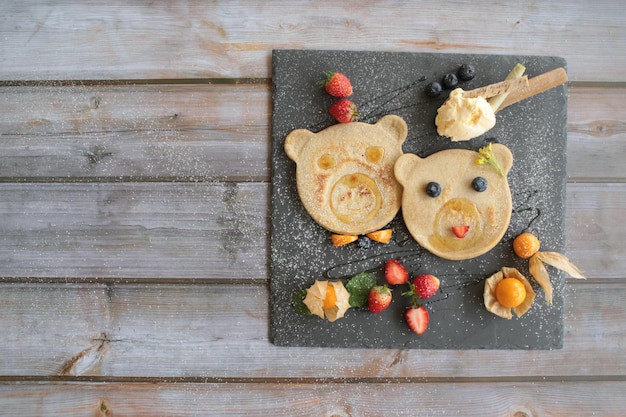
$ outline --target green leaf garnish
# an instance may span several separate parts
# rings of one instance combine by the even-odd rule
[[[292,305],[295,310],[300,314],[305,315],[312,315],[308,307],[303,302],[306,297],[307,293],[306,288],[301,290],[297,291],[293,294],[292,299]]]
[[[376,276],[370,272],[361,272],[348,280],[345,286],[350,295],[349,302],[350,306],[356,308],[365,306],[367,304],[369,292],[376,284]]]

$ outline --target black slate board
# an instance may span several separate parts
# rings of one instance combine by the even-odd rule
[[[504,266],[515,267],[528,277],[528,262],[517,258],[512,251],[512,239],[523,231],[535,232],[542,242],[542,249],[562,252],[564,248],[567,89],[564,85],[511,106],[498,113],[496,127],[483,136],[466,142],[455,143],[437,135],[434,120],[438,108],[447,96],[447,91],[437,99],[428,99],[423,92],[424,86],[465,63],[473,63],[477,69],[476,79],[458,85],[467,90],[503,80],[517,62],[526,65],[526,75],[531,77],[566,64],[562,58],[553,57],[307,50],[275,50],[272,57],[273,73],[271,255],[271,321],[270,335],[273,343],[280,346],[304,346],[367,348],[494,349],[556,349],[562,347],[564,274],[549,266],[554,288],[553,305],[547,306],[541,289],[535,285],[537,296],[531,310],[524,317],[505,320],[486,311],[482,298],[484,279]],[[369,249],[361,249],[355,244],[338,248],[331,246],[329,233],[312,221],[300,202],[295,185],[295,163],[286,156],[283,147],[285,136],[294,129],[304,128],[317,132],[335,123],[326,110],[334,100],[319,85],[323,71],[341,71],[349,76],[354,86],[353,100],[359,107],[362,122],[373,123],[386,114],[400,115],[408,124],[408,135],[403,150],[424,157],[439,150],[456,147],[476,150],[490,142],[504,143],[512,150],[515,160],[509,179],[513,202],[512,222],[500,244],[483,256],[465,261],[447,261],[428,253],[410,237],[399,214],[390,225],[394,231],[393,241],[386,245],[375,244]],[[344,318],[332,323],[314,316],[303,316],[294,311],[290,301],[295,291],[309,287],[315,279],[346,279],[361,271],[373,271],[383,283],[382,265],[388,258],[399,258],[413,275],[430,272],[441,279],[440,292],[426,303],[430,313],[430,324],[426,333],[418,336],[408,329],[402,315],[409,301],[396,289],[391,307],[381,314],[373,315],[366,310],[350,309]]]

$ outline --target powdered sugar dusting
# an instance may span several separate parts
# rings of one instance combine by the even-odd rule
[[[536,288],[538,295],[530,311],[520,319],[504,320],[486,311],[482,302],[483,280],[504,266],[515,267],[529,278],[527,262],[515,257],[511,249],[512,239],[523,231],[535,231],[546,249],[560,251],[564,248],[565,130],[567,96],[563,86],[509,107],[498,113],[496,127],[483,136],[466,142],[454,143],[437,135],[434,125],[436,111],[446,96],[428,100],[422,90],[427,83],[467,62],[476,65],[478,75],[463,88],[470,89],[502,80],[517,62],[525,64],[529,77],[565,64],[561,58],[537,57],[370,52],[281,50],[274,52],[274,94],[272,166],[271,271],[271,331],[274,344],[291,346],[371,347],[457,349],[553,349],[562,347],[563,276],[555,270],[550,270],[555,286],[554,305],[545,305],[542,291]],[[293,129],[304,128],[317,132],[334,123],[326,110],[333,100],[318,87],[321,73],[328,70],[341,71],[350,77],[354,87],[353,101],[359,105],[363,122],[373,123],[386,114],[397,114],[407,122],[409,133],[403,150],[424,157],[442,149],[457,147],[476,150],[490,142],[503,143],[511,149],[515,160],[509,178],[513,201],[511,224],[500,244],[483,256],[465,261],[446,261],[425,251],[410,237],[399,214],[390,225],[395,235],[389,245],[374,244],[367,250],[355,244],[335,249],[329,242],[330,233],[313,222],[302,206],[295,187],[295,164],[286,157],[283,148],[284,137]],[[346,279],[359,272],[372,271],[382,280],[382,263],[391,257],[400,259],[413,275],[430,272],[441,279],[441,289],[427,304],[431,319],[428,331],[419,337],[407,328],[402,314],[407,305],[397,290],[391,307],[378,316],[351,308],[343,319],[330,323],[315,317],[299,316],[290,305],[293,292],[308,287],[316,278]]]

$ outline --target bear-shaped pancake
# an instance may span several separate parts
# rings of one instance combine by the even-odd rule
[[[463,260],[476,257],[490,250],[501,240],[509,225],[512,211],[511,195],[506,175],[513,165],[513,155],[505,145],[491,144],[491,149],[500,166],[502,172],[487,164],[481,165],[476,162],[482,157],[478,152],[462,149],[450,149],[437,152],[425,158],[412,154],[405,154],[398,159],[395,166],[395,176],[403,187],[402,209],[404,221],[413,238],[424,248],[442,258],[453,260]],[[466,233],[463,237],[458,237],[459,233]]]
[[[297,129],[288,134],[285,141],[284,148],[287,154],[296,164],[296,182],[298,194],[305,208],[313,219],[320,225],[333,233],[345,235],[360,235],[379,230],[389,223],[396,215],[400,208],[402,189],[394,177],[394,163],[403,154],[402,145],[407,135],[407,126],[403,119],[394,115],[386,115],[373,124],[355,122],[333,125],[317,133],[304,129]]]

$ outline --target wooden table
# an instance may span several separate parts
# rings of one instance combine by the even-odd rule
[[[613,416],[626,415],[626,257],[623,252],[626,232],[626,28],[622,3],[614,0],[533,2],[467,1],[382,2],[202,1],[169,2],[85,1],[48,2],[4,1],[0,7],[0,385],[0,416],[172,416],[176,415],[369,416],[415,415],[506,416]],[[555,55],[567,58],[569,76],[567,226],[567,255],[587,273],[588,281],[567,281],[564,349],[549,351],[499,351],[282,348],[270,344],[268,287],[270,190],[271,50],[275,48],[343,49],[423,52]]]

